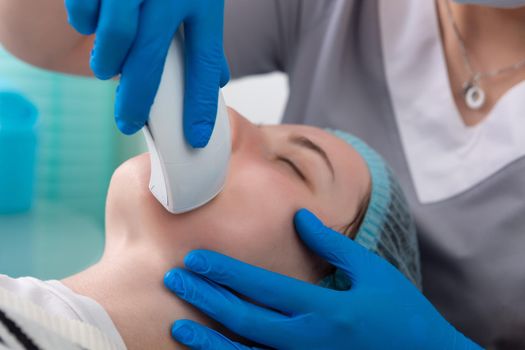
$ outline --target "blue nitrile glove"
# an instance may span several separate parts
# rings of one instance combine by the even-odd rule
[[[219,88],[225,85],[229,79],[229,72],[223,50],[224,0],[65,0],[69,23],[79,32],[86,35],[96,33],[96,39],[90,63],[94,74],[101,79],[109,79],[121,73],[120,85],[117,91],[115,116],[118,127],[124,134],[133,134],[144,126],[159,85],[168,49],[179,26],[184,22],[185,34],[185,54],[186,70],[184,106],[184,130],[187,141],[194,147],[204,147],[208,142],[214,126],[216,114]]]
[[[310,212],[302,209],[295,216],[296,229],[307,246],[333,265],[345,272],[352,282],[352,288],[347,291],[336,291],[310,284],[255,267],[211,251],[192,251],[185,257],[185,265],[190,271],[176,268],[165,275],[165,285],[180,297],[198,308],[236,333],[263,346],[279,349],[427,349],[481,349],[477,345],[462,335],[444,319],[416,287],[388,262],[340,234],[326,227]],[[196,323],[185,319],[175,323],[171,332],[177,341],[194,349],[250,349]],[[242,299],[224,287],[245,296],[257,304]]]

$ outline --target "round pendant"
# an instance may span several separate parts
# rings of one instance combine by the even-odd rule
[[[471,109],[476,110],[480,109],[484,104],[486,99],[485,93],[479,86],[475,85],[470,85],[465,91],[465,102],[467,106]]]

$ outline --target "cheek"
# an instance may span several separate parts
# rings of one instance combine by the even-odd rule
[[[254,162],[244,162],[229,178],[224,190],[200,215],[207,222],[202,224],[210,227],[206,238],[205,249],[212,249],[252,264],[275,271],[298,277],[302,277],[299,266],[304,263],[305,257],[304,248],[298,239],[293,226],[293,216],[296,210],[300,208],[300,203],[306,200],[305,192],[286,176],[273,168]]]

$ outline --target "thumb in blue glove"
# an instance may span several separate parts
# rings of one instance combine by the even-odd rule
[[[127,1],[115,0],[65,0],[69,22],[79,32],[86,35],[96,33],[96,40],[90,63],[94,74],[101,79],[109,79],[121,73],[120,85],[117,91],[115,111],[116,124],[124,134],[132,134],[141,129],[146,122],[159,85],[168,49],[177,30],[184,22],[186,72],[184,106],[184,130],[187,141],[194,147],[204,147],[208,142],[213,130],[217,110],[218,90],[229,81],[229,71],[223,51],[224,0],[131,0]]]
[[[301,238],[308,247],[346,274],[352,283],[351,289],[346,291],[334,291],[268,271],[210,251],[193,251],[186,256],[185,265],[190,270],[174,269],[165,275],[165,285],[180,297],[236,333],[259,344],[278,349],[481,349],[462,335],[444,319],[416,287],[388,262],[340,234],[326,227],[312,214],[306,210],[300,210],[295,217],[296,228]],[[193,349],[246,349],[214,331],[192,322],[182,320],[176,322],[173,328],[173,337]],[[191,337],[182,337],[178,331],[182,324]],[[238,294],[245,296],[255,303],[239,298]]]

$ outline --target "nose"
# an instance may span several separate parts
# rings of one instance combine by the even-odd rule
[[[230,128],[231,143],[232,153],[236,148],[237,141],[238,135],[238,129],[236,113],[232,108],[228,107],[228,113]]]
[[[241,150],[247,151],[254,148],[254,146],[262,146],[263,143],[261,130],[254,124],[234,110],[230,108],[228,110],[230,123],[232,146],[232,154]]]
[[[239,145],[240,145],[243,133],[245,126],[244,124],[249,123],[245,118],[241,116],[238,112],[231,108],[228,108],[229,119],[230,123],[230,127],[232,146],[232,153],[239,149]]]

